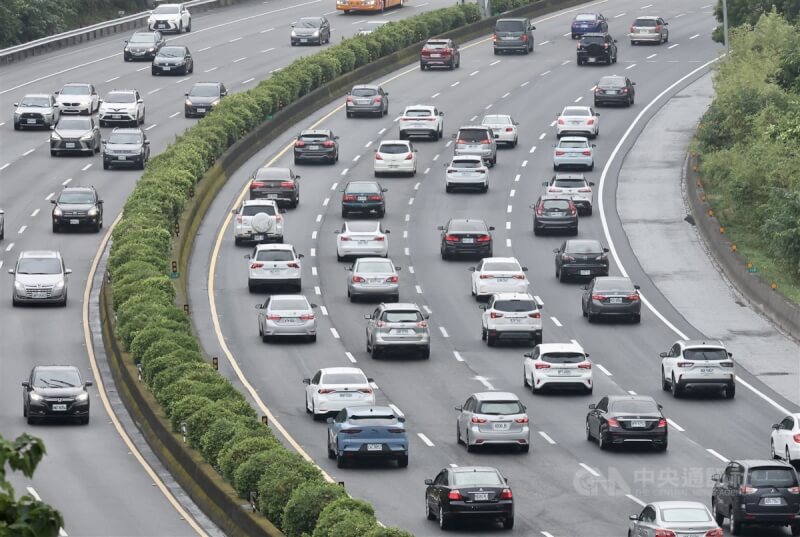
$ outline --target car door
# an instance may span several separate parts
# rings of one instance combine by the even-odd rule
[[[665,378],[670,379],[673,373],[674,368],[676,363],[681,356],[681,346],[677,343],[670,348],[667,354],[665,361]]]
[[[540,347],[537,345],[533,350],[530,357],[526,357],[524,363],[524,374],[526,379],[533,379],[533,370],[535,366],[535,361],[539,358],[540,354]]]
[[[780,428],[777,432],[777,441],[775,444],[775,448],[776,454],[782,457],[785,456],[786,447],[791,439],[792,440],[794,425],[794,418],[788,415],[780,424]]]
[[[656,514],[655,510],[652,506],[648,505],[641,512],[638,519],[634,525],[633,537],[654,537],[654,530],[656,518]]]
[[[590,414],[590,429],[594,438],[599,438],[601,424],[607,411],[608,405],[608,397],[603,397]]]
[[[428,488],[428,493],[427,500],[432,512],[437,512],[440,504],[442,495],[446,493],[446,489],[448,481],[447,474],[447,470],[441,470],[440,472],[433,481],[433,485]]]
[[[381,307],[377,307],[373,312],[367,324],[367,338],[371,345],[372,344],[374,335],[374,331],[377,321],[380,317],[381,313]]]
[[[187,28],[190,22],[190,16],[189,12],[186,8],[182,6],[181,9],[181,19],[184,28]]]
[[[589,312],[589,307],[591,303],[591,296],[593,292],[593,289],[595,281],[593,278],[587,286],[583,293],[582,298],[583,308],[584,312]]]
[[[339,447],[338,444],[338,434],[341,429],[342,423],[346,422],[347,418],[347,411],[343,409],[337,413],[333,420],[333,423],[328,427],[329,445],[332,447],[338,452]]]
[[[319,384],[321,378],[322,372],[320,369],[311,379],[306,389],[308,405],[308,409],[313,407],[312,403],[316,394],[318,390]]]
[[[457,420],[457,424],[461,433],[461,437],[462,439],[466,438],[468,424],[472,416],[474,408],[474,397],[469,397],[464,404],[458,416]]]

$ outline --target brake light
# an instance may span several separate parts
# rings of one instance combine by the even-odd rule
[[[373,393],[373,392],[372,388],[368,387],[364,387],[366,388],[359,388],[357,391],[361,393],[365,393],[369,394]]]
[[[441,51],[442,54],[449,55],[452,53],[451,49],[447,48],[443,49]]]
[[[558,119],[558,124],[560,125],[564,125],[565,123],[565,121],[561,118]]]
[[[382,99],[382,97],[381,96],[377,96],[373,98],[373,103],[380,103]]]
[[[505,131],[508,132],[513,132],[513,128],[511,127],[506,127]]]
[[[608,426],[611,427],[619,427],[619,422],[617,419],[613,418],[609,418],[607,421]]]
[[[383,159],[380,153],[376,153],[375,156],[375,160],[383,160]]]
[[[663,418],[659,420],[657,427],[660,428],[666,428],[667,426],[667,420]]]
[[[494,278],[494,276],[490,274],[481,274],[479,278],[482,279],[489,279]]]
[[[536,207],[535,211],[537,215],[541,216],[543,213],[543,204],[541,203]]]
[[[521,40],[524,42],[528,41],[528,36],[527,34],[523,34],[521,37]]]
[[[491,236],[487,235],[481,235],[476,238],[476,242],[488,242],[491,240]]]
[[[628,92],[628,89],[626,88],[622,88],[620,91],[620,93],[624,94]]]
[[[275,219],[277,223],[282,222],[283,217],[280,215],[275,215]]]
[[[458,170],[457,169],[449,168],[447,169],[447,173],[457,173]]]
[[[692,362],[679,362],[678,361],[677,366],[681,368],[686,367],[690,367],[694,366],[694,363]]]
[[[380,201],[381,199],[380,195],[370,195],[369,197],[368,195],[368,200],[375,201]]]
[[[374,241],[382,242],[385,241],[385,237],[383,236],[378,236],[373,238]]]
[[[503,313],[495,312],[494,311],[490,313],[490,318],[494,319],[498,318],[502,318],[504,315]]]
[[[351,239],[350,237],[346,236],[344,236],[340,235],[339,238],[340,241],[350,241]]]
[[[356,196],[355,195],[351,195],[347,194],[349,195],[344,195],[343,200],[346,201],[354,201],[356,200]]]
[[[265,186],[265,183],[260,181],[252,181],[250,187],[253,188],[261,188]]]
[[[430,54],[430,50],[426,48],[424,48],[421,50],[421,54],[424,55],[428,55]]]
[[[356,275],[352,277],[352,282],[357,283],[362,283],[366,280],[362,277]]]
[[[286,188],[290,189],[294,188],[294,183],[291,181],[284,181],[280,183],[280,188]]]
[[[795,434],[794,436],[793,434],[793,439],[795,442],[800,444],[800,434]]]
[[[627,299],[634,302],[639,300],[639,295],[635,293],[628,296]]]
[[[555,153],[556,156],[562,156],[566,153],[564,151],[560,150],[556,150]]]
[[[313,320],[315,317],[316,316],[312,313],[308,313],[306,314],[302,314],[300,318],[302,319],[300,320]]]
[[[578,192],[581,192],[588,193],[592,191],[592,189],[588,187],[586,187],[578,189]]]
[[[291,262],[289,263],[287,263],[287,267],[290,268],[294,268],[299,269],[300,267],[299,263]]]
[[[243,220],[242,215],[241,216],[240,214],[236,216],[236,222],[239,224],[241,224]]]
[[[413,158],[413,153],[409,152],[405,158],[405,160],[412,160]]]
[[[461,495],[460,491],[456,490],[451,490],[448,494],[448,500],[454,501],[463,500],[463,496]]]
[[[456,144],[465,144],[467,143],[466,140],[461,139],[457,139],[456,142]]]
[[[606,299],[605,295],[595,294],[591,296],[592,300],[602,301]]]
[[[347,103],[352,103],[353,101],[353,100],[352,96],[348,96],[346,100]]]
[[[514,421],[521,424],[529,423],[529,421],[528,417],[522,417],[520,418],[516,418]]]
[[[318,392],[320,394],[325,394],[334,393],[335,391],[334,389],[322,388],[323,389],[319,389]]]
[[[268,320],[273,321],[279,321],[281,318],[281,316],[274,314],[269,314],[267,317]]]
[[[423,320],[416,323],[416,326],[420,328],[426,328],[428,325],[427,321]]]
[[[756,493],[758,489],[753,487],[749,485],[741,485],[739,489],[740,493],[743,494],[751,494]]]
[[[708,531],[704,536],[705,537],[724,537],[724,533],[722,529],[720,528],[716,528]]]
[[[497,40],[498,39],[496,34],[494,34],[493,37],[493,41],[496,42]]]
[[[582,362],[578,364],[578,368],[583,369],[591,369],[592,367],[591,363],[587,361],[586,362]]]
[[[398,277],[396,276],[388,276],[385,281],[389,283],[397,283],[398,281]]]
[[[509,500],[513,498],[512,490],[508,489],[504,489],[501,493],[500,495],[500,499],[507,500]]]
[[[549,363],[543,362],[538,362],[536,363],[535,364],[535,369],[546,369],[551,367]]]
[[[595,93],[598,94],[604,94],[605,92],[604,90],[598,87],[595,87]]]
[[[593,125],[594,123],[594,119],[589,119],[587,122],[588,125]]]
[[[656,32],[660,32],[661,30],[661,26],[660,24],[655,26],[655,30]]]
[[[300,148],[305,147],[305,142],[301,140],[299,140],[295,142],[294,146]]]
[[[560,188],[554,187],[550,187],[549,189],[548,187],[548,192],[562,192],[562,189]]]
[[[664,529],[660,529],[660,528],[655,530],[655,534],[654,537],[676,537],[676,535],[672,530]]]
[[[485,418],[481,418],[474,416],[471,419],[471,423],[478,423],[476,424],[486,423],[487,420]]]
[[[265,265],[262,263],[254,262],[256,263],[252,263],[250,267],[252,269],[258,269],[263,267]]]
[[[579,50],[583,48],[583,47],[582,43],[578,43],[577,45],[577,49],[579,49]]]
[[[581,153],[585,156],[589,156],[591,155],[591,151],[589,150],[585,150]]]
[[[516,274],[511,277],[514,279],[523,280],[525,279],[525,275],[523,274]]]
[[[383,321],[377,321],[376,326],[379,327],[384,327],[386,323]]]
[[[340,431],[344,434],[357,434],[362,432],[362,429],[344,429]]]
[[[445,241],[450,242],[455,242],[459,241],[459,237],[455,235],[453,235],[447,234],[449,235],[445,235]]]
[[[538,312],[529,313],[531,314],[527,315],[531,318],[538,319],[542,318],[540,312],[536,311]]]

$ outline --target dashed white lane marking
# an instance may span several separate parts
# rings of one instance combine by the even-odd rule
[[[509,195],[509,197],[515,197],[515,189],[511,189]]]
[[[619,18],[625,15],[626,13],[622,12],[624,13],[620,13],[614,16],[613,18]]]
[[[105,81],[105,83],[109,83],[114,81],[120,78],[119,76],[115,76]]]
[[[397,416],[402,417],[406,415],[395,405],[391,403],[390,403],[386,406],[388,406],[394,411]]]
[[[4,170],[5,169],[10,166],[10,163],[6,163],[1,166],[0,167],[0,171]]]
[[[68,185],[72,180],[72,178],[68,178],[61,183],[64,186]]]
[[[319,223],[322,219],[323,215],[322,214],[318,214],[316,218],[316,222]]]
[[[346,168],[342,170],[341,175],[344,176],[348,173],[349,169],[350,168]]]
[[[533,154],[536,150],[536,146],[532,146],[530,150],[529,151],[530,154]]]
[[[524,87],[528,85],[530,82],[531,81],[526,81],[522,83],[521,82],[520,87]]]
[[[32,148],[22,154],[22,156],[26,156],[30,154],[35,151],[35,148]]]
[[[440,326],[439,328],[441,333],[444,338],[449,338],[449,334],[448,333],[444,327]]]
[[[592,475],[596,477],[601,477],[601,474],[589,466],[584,463],[579,463],[579,465]]]
[[[456,360],[462,362],[464,361],[464,359],[460,354],[458,351],[453,351],[453,354]]]
[[[579,103],[583,98],[582,96],[577,98],[573,101],[576,103]]]
[[[323,200],[323,206],[327,206],[331,198],[327,197]]]
[[[190,79],[190,77],[185,77],[187,78],[178,79],[180,80],[175,81],[175,84],[179,84],[186,81]]]
[[[635,63],[630,65],[625,68],[627,70],[634,68],[636,65]]]
[[[681,432],[685,432],[685,429],[683,428],[671,419],[667,417],[667,422],[674,428],[678,431]]]
[[[657,53],[654,53],[650,55],[645,58],[648,59],[648,60],[653,58],[653,57],[657,56]]]
[[[203,52],[212,48],[211,46],[207,46],[207,47],[202,48],[197,51],[199,52]]]
[[[543,437],[549,444],[553,445],[557,444],[556,443],[548,434],[543,431],[539,431],[539,435]]]
[[[158,126],[157,122],[156,124],[149,125],[146,129],[145,127],[145,131],[149,131]]]
[[[313,276],[317,276],[318,274],[317,268],[318,267],[314,266],[311,268],[312,274]]]
[[[540,43],[539,42],[538,46],[542,46],[547,44],[551,42],[548,40],[545,41]]]
[[[432,311],[430,307],[424,304],[423,303],[423,308],[426,312],[428,315],[432,314]]]
[[[240,36],[229,40],[228,43],[233,43],[238,41],[242,39],[243,37]]]
[[[259,53],[265,53],[270,52],[276,49],[273,47],[259,51],[261,52]]]
[[[511,240],[512,239],[508,238],[506,240],[506,247],[511,248],[512,246]]]
[[[91,168],[93,164],[91,163],[88,164],[81,168],[81,171],[86,171]]]
[[[678,44],[680,43],[676,43],[674,44],[669,46],[668,49],[672,49],[680,45]]]
[[[566,37],[571,36],[571,32],[566,32],[568,33],[563,34],[563,37]]]
[[[572,339],[571,342],[575,345],[581,346],[580,345],[576,339]]]
[[[8,252],[12,250],[15,244],[15,243],[12,242],[6,247],[5,251]]]
[[[603,366],[600,364],[595,364],[597,368],[601,370],[602,372],[608,376],[613,376],[611,372]]]
[[[508,205],[507,208],[507,213],[511,213],[513,209],[512,205]]]
[[[368,21],[365,18],[364,20],[360,20],[352,22],[351,24],[354,25],[364,23]]]
[[[649,8],[653,6],[653,4],[649,4],[647,5],[641,6],[640,9],[645,9]]]
[[[488,389],[492,391],[495,389],[491,383],[485,377],[481,376],[475,376],[474,378]]]
[[[387,129],[385,128],[381,128],[378,132],[379,135],[381,135],[386,132]]]
[[[421,184],[422,183],[418,182],[414,185],[414,189],[416,192],[419,188]]]
[[[148,66],[145,66],[145,67],[140,68],[135,71],[140,72],[152,67]]]
[[[261,34],[269,32],[274,30],[276,28],[272,27],[274,28],[270,28],[260,31],[259,33]]]
[[[420,285],[415,285],[415,289],[418,294],[423,294],[422,289]]]
[[[638,504],[642,507],[643,507],[647,504],[645,502],[630,494],[625,494],[626,497],[634,502]]]
[[[346,350],[345,354],[349,361],[353,363],[357,363],[357,361],[355,357],[353,356],[351,352],[347,351]]]
[[[360,158],[361,157],[360,155],[356,155],[353,159],[353,162],[357,162]]]
[[[373,141],[371,140],[367,142],[364,147],[367,148],[368,148],[372,145]]]
[[[169,118],[173,118],[181,114],[180,110],[179,112],[176,112],[169,116]]]
[[[411,221],[410,220],[410,214],[406,214],[404,220],[407,222]]]
[[[408,205],[413,205],[414,201],[414,197],[410,197],[412,198],[409,198]]]
[[[23,225],[19,228],[18,233],[18,234],[22,234],[27,229],[27,225]]]
[[[672,18],[676,19],[682,17],[686,15],[686,13],[681,13],[676,15]]]
[[[526,167],[528,163],[528,161],[527,160],[523,160],[522,164],[521,162],[521,167]],[[531,153],[533,152],[532,150]]]
[[[433,98],[431,99],[438,97],[440,94],[440,92],[438,92],[434,94],[429,98]]]
[[[324,316],[328,316],[328,311],[326,307],[324,306],[320,306],[320,309],[322,313]]]
[[[403,233],[403,237],[405,240],[408,236],[408,230],[404,230]]]
[[[554,120],[550,123],[550,127],[554,127],[556,125],[557,121],[558,120]]]
[[[319,231],[315,230],[312,233],[312,240],[315,240],[317,238],[318,232]]]
[[[217,70],[218,67],[215,66],[215,67],[210,68],[206,70],[204,70],[204,73],[209,73],[214,71]]]
[[[162,88],[159,87],[152,90],[148,91],[148,95],[151,95],[156,93],[160,91],[161,91]]]
[[[314,289],[316,295],[321,295],[321,290],[319,286],[315,286]]]
[[[413,266],[409,266],[408,269],[408,270],[410,274],[414,274],[415,272],[415,270]]]
[[[550,318],[554,324],[558,327],[562,327],[563,326],[561,322],[554,316],[551,316]]]
[[[511,94],[512,93],[508,92],[506,93],[500,98],[504,99],[511,95]]]
[[[628,394],[633,395],[637,395],[637,393],[636,392],[632,390],[628,390]]]
[[[540,76],[545,76],[550,73],[551,73],[551,70],[547,70],[547,71],[541,73]]]
[[[566,60],[561,63],[561,66],[564,66],[570,63],[572,61],[570,60]],[[568,33],[567,35],[569,35]]]
[[[453,468],[459,467],[458,466],[458,465],[454,463],[449,463],[449,466]]]
[[[55,193],[53,193],[55,192],[51,193],[44,199],[47,201],[48,201],[53,197]]]
[[[334,338],[339,339],[340,337],[340,336],[338,332],[334,327],[330,327],[330,330]]]
[[[243,81],[242,80],[242,85],[248,84],[249,83],[255,80],[253,79],[255,78],[250,78]]]
[[[450,147],[451,144],[452,146],[452,140],[448,140],[446,144],[445,143],[445,147]]]
[[[310,251],[310,257],[315,257],[316,255],[316,248],[311,248]]]
[[[470,119],[471,122],[476,120],[478,116],[476,115],[471,118]]]
[[[473,76],[477,75],[480,71],[478,70],[476,70],[469,74],[470,77]]]
[[[455,87],[459,85],[460,83],[460,81],[457,81],[455,82],[450,85],[451,87]]]
[[[420,432],[421,433],[417,433],[418,437],[429,447],[434,447],[434,443],[424,434]]]
[[[337,186],[338,186],[338,182],[334,182],[332,185],[330,190],[336,190]]]
[[[541,133],[539,137],[539,140],[543,140],[547,135],[547,133]]]
[[[501,60],[496,60],[492,62],[491,61],[490,66],[493,66],[499,63],[500,63]]]
[[[34,210],[30,216],[32,217],[36,217],[40,211],[38,208]]]
[[[520,178],[521,178],[521,174],[516,174],[514,180],[514,182],[519,182]]]
[[[409,254],[410,256],[410,251],[408,247],[405,247],[404,250],[404,255],[408,256]]]
[[[512,229],[511,228],[511,223],[510,221],[506,221],[505,225],[505,229],[508,230]]]
[[[692,40],[700,36],[700,34],[696,34],[694,35],[688,38],[691,40]]]
[[[710,448],[707,448],[706,451],[713,456],[726,463],[730,462],[729,459],[728,459],[716,451]]]
[[[494,105],[491,103],[486,106],[485,105],[485,110],[488,110]]]

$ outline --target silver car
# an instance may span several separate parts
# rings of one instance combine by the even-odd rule
[[[93,117],[61,117],[54,127],[50,137],[50,156],[59,156],[64,153],[70,154],[77,153],[93,155],[101,150],[101,137],[100,130]]]
[[[483,446],[489,444],[507,444],[519,446],[522,452],[528,452],[531,444],[530,436],[529,419],[525,405],[521,403],[517,395],[509,392],[482,392],[473,394],[467,399],[463,406],[456,406],[455,409],[458,413],[457,422],[457,442],[465,444],[468,451],[472,452],[476,446]]]
[[[402,268],[395,265],[389,258],[366,257],[357,259],[352,266],[345,269],[350,273],[347,280],[347,294],[351,302],[355,302],[360,297],[376,297],[388,296],[390,302],[397,302],[399,298],[399,278],[398,273]]]
[[[317,335],[317,326],[316,317],[313,310],[318,305],[310,303],[303,295],[272,295],[266,299],[264,303],[254,306],[258,311],[259,334],[264,342],[268,342],[272,337],[304,337],[311,342],[315,342]]]
[[[382,303],[371,313],[364,316],[367,321],[366,332],[366,344],[367,350],[375,360],[384,352],[392,350],[418,352],[424,360],[430,358],[430,333],[428,323],[429,315],[421,311],[418,305],[410,303],[404,303],[388,304]]]
[[[73,271],[65,267],[61,254],[57,251],[22,251],[19,256],[15,268],[8,271],[14,278],[12,293],[12,306],[33,303],[54,303],[61,306],[67,306],[67,276]]]
[[[663,501],[646,504],[639,515],[629,515],[630,523],[628,533],[629,537],[654,537],[658,535],[678,535],[682,537],[724,537],[723,530],[715,523],[708,509],[704,504],[694,501]]]
[[[596,144],[590,144],[586,137],[562,137],[556,145],[554,150],[553,165],[555,171],[559,171],[562,167],[568,167],[588,169],[590,171],[594,169],[593,149]]]
[[[49,94],[28,94],[18,103],[14,103],[15,108],[13,117],[14,129],[19,130],[24,128],[43,127],[48,128],[59,120],[60,114],[54,96]]]
[[[460,128],[457,134],[453,136],[455,138],[454,151],[454,156],[471,155],[475,155],[479,156],[490,166],[494,166],[497,161],[497,145],[496,141],[500,136],[494,133],[490,127],[478,125],[479,126],[465,126]]]
[[[641,16],[635,20],[630,29],[629,37],[632,45],[637,45],[646,42],[652,42],[659,44],[668,42],[669,38],[669,33],[668,24],[662,17],[654,16]]]

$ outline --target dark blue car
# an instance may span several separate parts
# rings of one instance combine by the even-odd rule
[[[397,416],[391,408],[382,406],[372,406],[370,407],[350,407],[342,410],[333,418],[328,419],[328,438],[327,442],[328,458],[336,459],[338,468],[344,467],[349,460],[361,458],[378,459],[395,459],[400,467],[408,467],[408,439],[404,417]]]
[[[583,13],[576,15],[571,26],[571,35],[572,39],[580,38],[584,33],[595,32],[608,32],[608,23],[606,18],[600,13]]]

